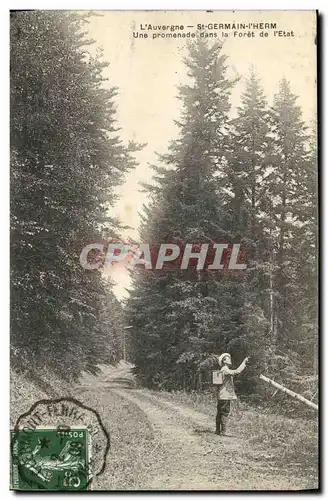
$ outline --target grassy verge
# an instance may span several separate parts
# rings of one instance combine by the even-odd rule
[[[143,488],[148,469],[156,459],[160,444],[155,441],[153,430],[144,413],[135,405],[107,389],[98,387],[95,391],[80,389],[77,395],[79,399],[99,411],[105,426],[110,434],[111,446],[107,461],[106,470],[102,475],[95,479],[93,489],[98,490],[108,490],[112,491],[125,490],[139,490]]]
[[[156,455],[159,451],[160,444],[155,442],[152,428],[145,415],[138,407],[103,387],[97,387],[88,391],[81,389],[72,391],[72,395],[98,411],[106,428],[110,432],[111,446],[105,472],[94,480],[93,490],[137,490],[143,488],[148,468],[156,459]],[[11,372],[11,416],[11,426],[13,428],[19,416],[29,410],[33,403],[41,399],[69,395],[71,388],[65,385],[62,381],[49,377],[45,379],[45,384],[32,382],[25,375]],[[94,377],[86,375],[86,379],[96,381]]]
[[[13,427],[20,415],[28,411],[33,404],[39,400],[43,399],[60,397],[61,396],[68,396],[70,391],[69,386],[57,378],[44,373],[41,378],[39,375],[36,380],[31,380],[31,376],[26,373],[18,373],[12,370],[10,376],[10,421],[11,427]]]
[[[248,444],[244,448],[249,450],[253,460],[257,453],[261,459],[265,458],[271,465],[300,472],[302,476],[316,479],[318,468],[318,424],[315,418],[311,419],[291,418],[261,411],[261,409],[252,407],[242,402],[238,402],[238,407],[233,409],[229,419],[228,432],[240,436]],[[156,394],[169,401],[188,406],[213,417],[213,425],[216,411],[216,396],[212,393],[161,392]]]

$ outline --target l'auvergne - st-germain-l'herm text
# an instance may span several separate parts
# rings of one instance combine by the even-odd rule
[[[250,23],[210,23],[206,24],[202,23],[199,23],[195,25],[157,25],[149,23],[144,23],[140,24],[140,31],[182,31],[186,28],[194,28],[198,30],[241,30],[262,29],[266,29],[277,30],[277,23],[254,23],[248,22]]]

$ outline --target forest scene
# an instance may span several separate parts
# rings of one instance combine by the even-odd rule
[[[212,382],[212,371],[218,369],[218,355],[228,351],[236,368],[246,356],[250,358],[246,371],[234,382],[240,403],[231,418],[231,427],[238,428],[250,455],[241,466],[245,474],[233,483],[213,476],[199,485],[199,489],[315,489],[317,482],[317,412],[263,382],[261,373],[318,405],[318,173],[316,120],[305,121],[300,100],[288,78],[276,79],[274,97],[268,97],[254,63],[250,60],[246,74],[233,74],[224,43],[200,38],[187,43],[181,61],[186,79],[176,87],[176,104],[179,108],[176,137],[166,137],[167,151],[155,151],[157,162],[151,162],[149,181],[135,181],[145,200],[140,209],[139,239],[128,238],[135,243],[148,243],[153,248],[168,243],[200,245],[206,243],[240,244],[246,268],[243,272],[229,271],[226,266],[218,272],[200,271],[195,267],[158,271],[139,265],[125,273],[129,284],[122,297],[115,293],[115,280],[104,268],[104,262],[95,270],[84,270],[79,260],[82,249],[92,242],[126,242],[127,227],[114,210],[127,174],[134,175],[145,144],[123,137],[117,118],[117,89],[110,62],[105,61],[101,51],[93,52],[87,25],[94,14],[65,11],[22,11],[11,13],[10,97],[11,101],[10,141],[11,145],[10,223],[11,227],[11,348],[12,412],[15,417],[42,396],[72,394],[104,411],[110,431],[126,418],[123,405],[131,405],[134,425],[137,420],[146,428],[148,398],[153,398],[159,412],[180,406],[180,419],[186,418],[193,429],[201,423],[195,412],[202,412],[214,421],[216,389]],[[143,477],[148,466],[131,451],[131,442],[146,458],[152,445],[131,430],[130,441],[122,435],[125,465],[115,456],[111,465],[117,473],[97,483],[97,489],[189,489],[179,476],[170,482],[151,483]],[[257,470],[247,471],[257,446],[273,451],[266,460],[271,464],[256,486]],[[237,105],[232,105],[231,96],[237,84],[241,89]],[[159,449],[163,463],[168,464],[171,451]],[[285,463],[286,470],[274,470],[275,462]],[[211,444],[209,435],[193,437]],[[175,477],[171,469],[166,476]]]

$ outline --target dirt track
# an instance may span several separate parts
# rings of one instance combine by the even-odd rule
[[[132,378],[127,367],[116,371],[96,386],[89,387],[85,384],[81,390],[81,397],[90,404],[96,406],[101,415],[106,417],[108,428],[113,428],[110,416],[112,411],[110,395],[123,403],[124,411],[120,419],[127,432],[138,433],[139,450],[133,450],[140,466],[140,475],[137,467],[128,489],[159,490],[289,490],[315,488],[307,480],[296,476],[289,471],[282,474],[282,469],[274,465],[267,456],[264,448],[254,447],[237,435],[233,436],[218,436],[214,434],[214,422],[212,417],[189,407],[167,401],[160,396],[146,390],[133,388]],[[138,425],[138,417],[134,413],[136,407],[144,415],[151,429],[152,439],[147,448],[143,448],[143,442],[149,438],[142,435],[144,428]],[[116,465],[120,459],[120,453],[124,453],[120,442],[111,432],[115,447],[109,453],[115,453]],[[111,470],[106,470],[100,488],[112,488],[106,481],[106,474],[111,474]]]

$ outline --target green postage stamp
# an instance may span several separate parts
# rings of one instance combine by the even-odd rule
[[[106,457],[110,447],[109,435],[96,411],[73,398],[39,400],[25,413],[19,417],[11,433],[11,487],[15,490],[31,491],[35,490],[62,491],[78,491],[91,489],[92,481],[94,477],[102,474],[106,466]]]
[[[33,490],[38,489],[74,491],[87,489],[89,480],[89,465],[91,446],[91,437],[87,429],[79,428],[64,429],[44,428],[45,429],[20,430],[12,432],[13,445],[12,454],[12,484],[14,489],[25,490]]]

